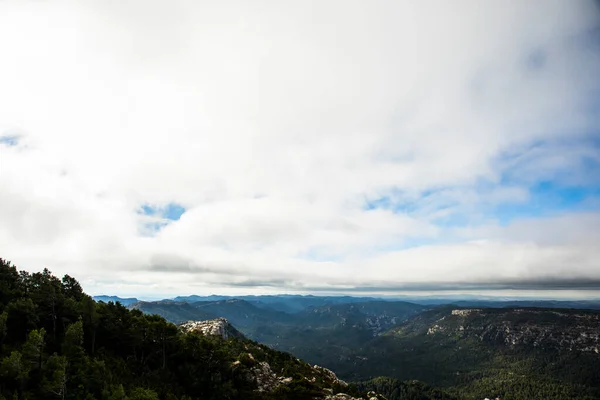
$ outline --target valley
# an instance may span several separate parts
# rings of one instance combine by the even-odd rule
[[[479,308],[466,308],[451,304],[419,304],[402,301],[361,298],[345,303],[340,298],[327,304],[327,299],[297,297],[278,302],[271,296],[273,308],[258,298],[247,300],[231,298],[214,301],[183,302],[179,301],[139,302],[128,306],[150,314],[157,313],[176,323],[191,319],[199,320],[223,317],[248,337],[275,349],[288,352],[312,364],[322,365],[335,371],[344,380],[363,383],[367,388],[386,387],[389,393],[406,391],[411,380],[417,380],[445,390],[445,395],[476,399],[494,396],[509,399],[600,398],[600,373],[596,367],[600,361],[600,314],[596,310],[567,308],[577,302],[564,302],[564,308],[530,307],[531,301],[468,302],[479,304]],[[547,302],[555,306],[562,302]],[[542,300],[535,305],[546,305]],[[584,305],[596,304],[588,301]]]
[[[267,307],[259,307],[249,301],[240,299],[232,299],[213,301],[202,301],[190,303],[166,300],[157,302],[140,302],[128,305],[132,309],[138,309],[144,313],[160,315],[174,323],[180,323],[190,320],[206,320],[221,317],[226,319],[249,338],[279,350],[289,352],[312,363],[326,365],[330,363],[332,358],[347,357],[363,344],[378,336],[426,308],[420,305],[406,302],[390,302],[370,299],[354,300],[349,303],[337,303],[326,305],[327,299],[316,298],[309,299],[300,298],[293,302],[289,301],[288,309],[299,310],[295,312],[285,312]]]

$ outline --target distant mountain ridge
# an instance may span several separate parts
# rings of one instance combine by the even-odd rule
[[[178,296],[172,299],[178,302],[196,303],[199,302],[210,302],[232,300],[244,300],[260,308],[270,308],[277,311],[292,313],[301,311],[311,307],[333,304],[345,304],[372,301],[381,299],[370,297],[336,296],[293,295],[281,294],[283,295],[259,295],[227,296],[218,295],[202,296],[195,295],[185,296]]]
[[[136,298],[122,298],[117,296],[99,295],[97,296],[93,296],[92,298],[96,301],[101,301],[106,303],[111,302],[116,303],[118,302],[125,306],[135,303],[140,301]]]
[[[338,304],[348,304],[377,301],[388,302],[407,302],[431,307],[454,304],[458,307],[475,307],[494,308],[517,307],[562,308],[587,309],[600,309],[600,299],[568,300],[543,300],[527,298],[482,297],[472,296],[446,296],[442,297],[428,296],[398,296],[392,297],[386,296],[380,297],[330,296],[283,294],[277,295],[247,295],[239,296],[217,295],[201,296],[197,295],[181,296],[165,299],[158,301],[167,301],[191,303],[223,301],[236,299],[246,301],[260,308],[266,308],[289,313],[299,312],[311,307]],[[142,300],[135,298],[123,298],[116,296],[99,295],[93,297],[96,301],[113,302],[119,301],[122,305],[128,305]]]
[[[155,314],[161,316],[170,322],[177,324],[191,320],[198,320],[198,321],[215,319],[220,316],[199,309],[188,303],[178,302],[170,300],[163,300],[159,301],[151,302],[140,301],[129,304],[126,308],[139,310],[147,314]]]
[[[527,307],[544,308],[586,309],[600,310],[600,300],[461,300],[459,301],[449,302],[444,304],[451,304],[462,307],[502,308]]]

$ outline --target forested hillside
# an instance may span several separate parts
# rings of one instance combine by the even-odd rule
[[[328,370],[312,367],[288,354],[276,351],[246,339],[226,339],[193,331],[185,332],[158,316],[146,315],[137,310],[128,310],[118,303],[97,303],[84,293],[79,283],[67,274],[60,280],[47,270],[32,274],[18,270],[8,262],[0,258],[0,399],[170,400],[181,399],[322,399],[341,391],[358,396],[361,392],[339,380]]]
[[[402,380],[417,379],[437,387],[445,388],[460,398],[471,399],[496,398],[522,400],[600,399],[600,339],[600,313],[588,310],[544,309],[458,309],[447,306],[422,313],[367,344],[346,360],[332,360],[328,365],[344,377],[353,380],[361,380],[382,375],[392,376]]]

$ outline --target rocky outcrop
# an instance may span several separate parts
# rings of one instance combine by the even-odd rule
[[[324,398],[324,400],[365,400],[365,398],[357,398],[343,393],[339,393],[334,395],[329,395]],[[382,398],[373,392],[369,392],[366,398],[366,400],[378,400]]]
[[[481,309],[456,309],[458,310],[453,310],[451,311],[451,315],[466,316],[476,313],[482,312],[481,311]]]
[[[273,372],[270,366],[267,362],[259,362],[252,370],[253,378],[257,385],[257,390],[260,392],[270,392],[274,390],[279,386],[283,384],[287,384],[291,382],[292,378],[288,377],[278,376]]]
[[[236,338],[244,338],[244,335],[238,331],[224,318],[217,318],[217,319],[205,321],[188,321],[179,325],[182,330],[187,331],[194,331],[199,332],[205,335],[212,335],[219,336],[225,339],[233,337]]]
[[[233,369],[241,368],[240,372],[244,374],[248,382],[253,382],[256,386],[256,391],[260,393],[271,393],[277,390],[280,386],[292,383],[293,378],[277,374],[268,362],[256,360],[252,353],[243,353],[232,365]],[[331,370],[315,365],[311,370],[303,376],[305,380],[312,383],[318,383],[321,389],[321,393],[315,397],[315,399],[338,400],[378,400],[382,398],[372,392],[365,398],[356,398],[344,393],[335,393],[334,388],[338,389],[348,387],[347,383],[339,379]]]
[[[341,385],[342,386],[346,387],[349,385],[344,381],[339,379],[334,372],[326,368],[318,366],[319,365],[314,365],[313,368],[314,370],[328,378],[331,382],[333,384]]]
[[[325,397],[325,400],[364,400],[362,399],[353,397],[347,394],[341,393],[340,393],[333,395],[329,395]]]

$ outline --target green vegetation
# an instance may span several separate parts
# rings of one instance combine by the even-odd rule
[[[97,400],[256,399],[296,399],[323,398],[326,389],[336,392],[344,388],[328,374],[298,360],[294,357],[248,340],[228,339],[191,332],[183,333],[174,325],[155,315],[146,315],[138,310],[128,310],[119,303],[97,303],[84,293],[78,281],[67,275],[60,280],[47,270],[31,274],[18,270],[7,261],[0,259],[0,399],[70,399]],[[271,391],[258,393],[257,368],[264,367],[264,362],[268,363],[270,370],[282,377],[290,377],[290,382]],[[358,393],[351,387],[344,390]]]
[[[432,388],[421,382],[417,381],[402,381],[391,378],[379,377],[371,380],[358,383],[357,386],[360,390],[367,391],[371,391],[382,394],[389,400],[455,400],[458,398],[439,389]]]
[[[418,383],[402,382],[415,379],[445,390],[458,398],[477,399],[500,397],[504,399],[529,399],[600,398],[600,371],[597,367],[600,357],[593,351],[580,351],[583,347],[598,346],[594,333],[600,330],[599,312],[586,310],[531,308],[487,308],[480,312],[452,315],[455,306],[443,306],[419,313],[421,306],[403,302],[385,302],[367,301],[356,304],[332,304],[307,309],[291,315],[257,308],[244,300],[185,304],[181,312],[195,308],[228,318],[245,333],[256,340],[333,370],[343,379],[362,382],[378,376],[389,376],[399,379],[388,382],[379,392],[390,397],[394,391],[410,399],[411,390],[424,396],[427,391]],[[393,324],[393,316],[398,324],[382,336],[372,336]],[[172,310],[177,310],[182,304],[172,303]],[[161,304],[156,304],[153,309],[161,312]],[[416,314],[407,321],[401,323],[406,317]]]
[[[483,312],[465,316],[450,315],[451,307],[422,313],[404,324],[357,350],[352,362],[339,362],[332,360],[328,367],[335,369],[341,377],[353,380],[363,380],[382,375],[392,376],[401,380],[418,379],[436,387],[440,387],[461,399],[478,399],[499,397],[504,400],[600,399],[600,357],[593,351],[577,351],[577,337],[586,332],[597,332],[596,312],[577,310],[559,310],[531,309],[527,310],[487,309]],[[557,340],[561,334],[572,339],[563,342]],[[431,333],[428,328],[438,325],[438,331]],[[515,340],[515,344],[504,342],[507,337]],[[519,333],[514,336],[508,336],[507,329],[511,333]],[[385,395],[391,392],[380,390]]]

